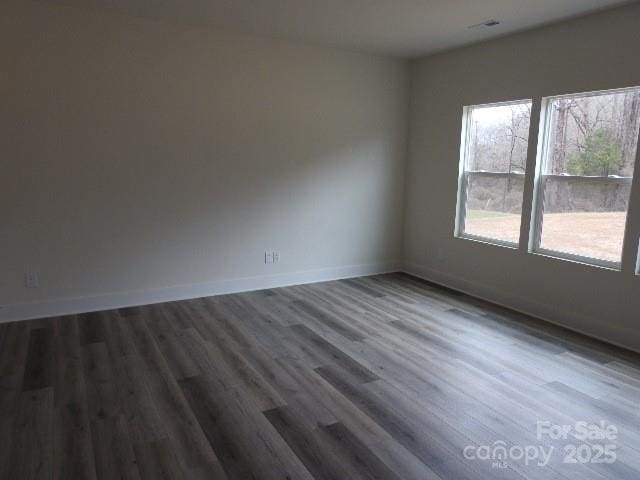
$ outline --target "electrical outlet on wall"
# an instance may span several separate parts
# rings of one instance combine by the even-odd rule
[[[280,260],[280,255],[279,251],[265,251],[265,256],[264,258],[265,264],[271,264],[278,263]]]
[[[30,289],[37,288],[40,286],[39,277],[39,273],[36,271],[28,271],[24,273],[24,287]]]

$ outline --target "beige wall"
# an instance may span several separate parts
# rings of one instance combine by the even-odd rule
[[[407,171],[405,241],[405,262],[408,270],[426,277],[511,306],[590,334],[640,350],[640,279],[634,275],[635,255],[640,229],[640,183],[635,189],[623,273],[527,254],[526,249],[514,250],[453,238],[460,143],[462,106],[532,97],[538,105],[541,96],[640,85],[640,5],[634,5],[419,60],[412,63],[412,96],[410,130],[410,150]],[[534,180],[530,176],[526,189],[531,192]],[[535,164],[533,147],[529,166]],[[531,206],[525,205],[525,217]]]
[[[408,98],[408,69],[407,62],[150,21],[68,7],[52,7],[42,3],[13,0],[0,6],[0,219],[0,317],[8,318],[155,300],[377,271],[397,265],[401,256],[402,210]],[[25,290],[22,275],[26,270],[39,270],[41,287]],[[282,258],[278,265],[264,265],[264,251],[279,250]]]

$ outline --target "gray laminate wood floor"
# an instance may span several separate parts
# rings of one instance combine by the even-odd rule
[[[640,356],[401,274],[392,274],[94,313],[0,325],[0,477],[15,479],[346,479],[640,479]],[[608,438],[583,438],[582,429],[597,434],[592,424],[607,428]],[[561,426],[572,428],[563,438]]]

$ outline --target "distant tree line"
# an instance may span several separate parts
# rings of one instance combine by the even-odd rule
[[[611,175],[632,176],[638,137],[640,104],[640,92],[636,91],[627,92],[577,98],[555,100],[553,106],[553,127],[551,143],[552,158],[551,173],[559,174],[566,173],[576,175],[607,176]]]
[[[548,173],[559,175],[590,176],[614,176],[630,177],[633,173],[640,123],[640,91],[627,92],[554,100],[552,104],[552,115]],[[527,144],[531,113],[530,105],[518,104],[499,108],[508,110],[501,111],[491,121],[475,122],[472,126],[472,160],[471,169],[512,173],[525,172],[527,156]],[[583,180],[548,181],[545,205],[546,211],[613,211],[627,209],[629,187],[612,183],[596,183]],[[521,209],[522,189],[521,180],[516,178],[500,179],[475,179],[471,191],[468,208],[516,213]]]

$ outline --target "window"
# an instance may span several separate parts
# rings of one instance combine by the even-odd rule
[[[620,268],[625,227],[636,154],[640,123],[640,88],[546,98],[543,102],[542,144],[539,154],[535,205],[532,224],[531,251],[608,267]]]
[[[531,111],[531,100],[487,105],[465,107],[463,117],[463,127],[456,230],[457,236],[517,247],[520,235],[521,216]]]

